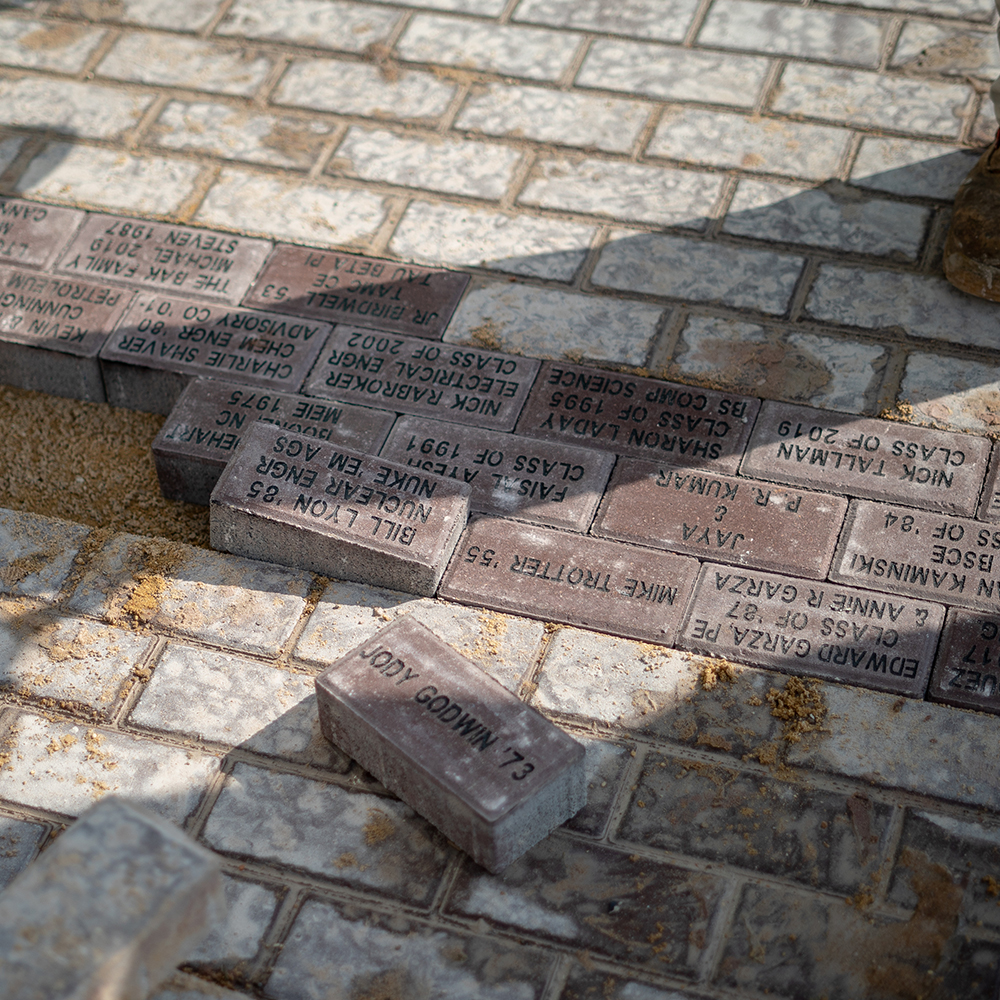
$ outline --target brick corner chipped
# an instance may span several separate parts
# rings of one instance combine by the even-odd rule
[[[354,452],[265,423],[256,423],[248,432],[215,487],[210,500],[210,531],[212,547],[252,558],[318,572],[328,576],[429,596],[433,596],[467,518],[469,486],[450,482],[372,456]]]
[[[490,872],[499,872],[585,805],[584,747],[516,697],[409,615],[396,621],[338,660],[315,680],[321,731]]]

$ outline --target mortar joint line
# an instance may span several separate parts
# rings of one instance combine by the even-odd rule
[[[134,708],[142,694],[147,690],[148,685],[168,643],[167,637],[158,634],[134,666],[130,678],[133,682],[109,719],[109,726],[120,730],[123,723]],[[149,671],[144,678],[139,671]]]
[[[667,368],[680,344],[681,335],[691,316],[690,312],[681,305],[665,311],[658,324],[658,332],[654,335],[650,349],[647,355],[646,366],[654,374]]]
[[[613,228],[612,223],[600,222],[595,226],[595,230],[584,258],[570,287],[585,292],[589,292],[593,290],[591,283],[592,276],[601,255],[610,238]]]
[[[224,169],[223,164],[202,161],[199,172],[194,181],[188,194],[180,203],[173,214],[174,219],[180,223],[188,223],[193,219],[202,205],[210,190]]]
[[[116,25],[110,25],[105,35],[84,62],[80,70],[74,77],[80,81],[87,81],[94,77],[98,66],[108,54],[118,40],[124,33],[124,29]]]
[[[593,44],[594,36],[588,33],[580,36],[580,41],[564,71],[559,76],[555,83],[558,88],[564,90],[570,90]]]
[[[398,59],[398,55],[394,55],[396,47],[401,37],[416,15],[417,11],[405,9],[399,12],[401,14],[389,33],[385,38],[382,44],[390,58]],[[370,55],[366,57],[372,62],[376,61],[374,56]]]
[[[440,117],[436,130],[442,134],[448,134],[454,127],[454,122],[472,90],[472,83],[470,79],[456,81],[456,88],[447,108]]]
[[[502,9],[496,19],[496,24],[509,24],[513,16],[515,10],[519,4],[521,0],[506,0]]]
[[[570,955],[558,952],[553,956],[547,979],[537,1000],[558,1000],[562,995],[572,968],[573,960]]]
[[[145,145],[149,140],[146,135],[160,116],[171,99],[169,94],[158,93],[132,129],[126,133],[123,144],[127,150],[134,151]]]
[[[876,72],[880,74],[887,74],[890,68],[889,64],[897,45],[904,26],[905,20],[900,16],[893,16],[886,19],[880,46],[879,58],[877,63]]]
[[[881,863],[876,870],[876,877],[872,885],[875,906],[888,904],[888,894],[891,875],[897,864],[896,858],[902,838],[903,829],[907,807],[896,803],[883,837],[884,845],[881,851]]]
[[[752,115],[764,115],[770,111],[770,105],[777,93],[785,66],[789,60],[782,58],[775,58],[771,62],[767,70],[758,95],[751,110]]]
[[[385,199],[388,203],[384,219],[369,242],[371,255],[389,253],[388,249],[405,212],[414,199],[411,195],[403,193],[389,196]]]
[[[709,984],[717,977],[726,945],[729,940],[744,889],[747,884],[746,878],[732,877],[725,880],[710,923],[708,940],[699,960],[699,982]]]
[[[863,138],[862,134],[852,129],[848,133],[846,142],[835,171],[835,176],[846,184],[850,183],[850,176],[857,158]]]
[[[649,107],[645,123],[637,134],[631,150],[631,159],[637,162],[642,161],[647,154],[648,147],[655,135],[667,106],[663,103],[653,103]]]
[[[197,37],[207,40],[213,36],[222,22],[236,2],[236,0],[222,0],[214,14],[209,20],[204,27],[197,32]]]
[[[818,275],[821,261],[810,255],[805,257],[805,262],[796,282],[786,312],[786,318],[792,323],[796,322],[802,317],[809,294]]]
[[[714,241],[715,237],[721,235],[724,224],[741,178],[734,171],[724,174],[716,200],[707,213],[707,223],[703,231],[703,236],[706,241]]]
[[[263,988],[272,973],[297,917],[309,895],[309,891],[305,886],[283,883],[283,894],[268,927],[262,936],[257,952],[248,970],[248,979]]]
[[[712,2],[712,0],[700,0],[698,6],[680,44],[686,48],[690,48],[694,47],[697,36],[703,26]]]
[[[517,200],[523,193],[538,160],[538,154],[534,149],[526,148],[512,169],[507,187],[497,204],[498,210],[508,212],[515,211],[518,207]]]
[[[270,110],[270,99],[291,62],[291,56],[283,53],[274,53],[273,58],[273,63],[267,74],[250,99],[252,106],[264,110]]]

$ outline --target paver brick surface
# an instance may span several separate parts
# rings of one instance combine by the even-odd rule
[[[29,513],[0,509],[0,592],[17,597],[34,597],[49,601],[54,600],[69,576],[73,561],[89,532],[87,527]]]

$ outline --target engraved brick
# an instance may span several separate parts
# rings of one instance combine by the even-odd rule
[[[162,494],[169,499],[207,505],[213,488],[240,441],[246,425],[259,421],[336,444],[353,451],[377,454],[392,426],[395,415],[388,412],[292,394],[262,391],[227,381],[199,378],[188,384],[151,446]]]
[[[905,503],[927,509],[970,515],[975,511],[989,453],[989,440],[968,435],[920,428],[900,423],[767,401],[762,407],[739,473],[771,481],[824,489],[847,495]]]
[[[175,826],[121,799],[108,798],[88,811],[0,895],[0,992],[12,1000],[66,1000],[86,996],[130,1000],[146,996],[226,914],[219,861]]]
[[[335,663],[315,681],[322,732],[489,871],[497,873],[584,806],[586,799],[584,748],[481,671],[413,618],[406,617],[380,632]]]
[[[948,614],[928,692],[929,700],[994,714],[1000,713],[1000,615],[950,608]]]
[[[105,215],[94,215],[89,218],[61,258],[56,270],[84,277],[92,276],[179,295],[187,294],[234,303],[244,294],[266,257],[271,245],[268,241],[191,227]]]
[[[591,522],[614,463],[613,454],[511,435],[416,417],[400,417],[380,453],[383,458],[471,485],[470,510],[585,532]]]
[[[100,403],[106,399],[98,352],[121,317],[132,296],[130,291],[71,278],[62,278],[14,268],[0,267],[0,379],[7,384]]]
[[[312,570],[329,576],[433,596],[467,517],[469,486],[438,480],[374,457],[351,452],[259,422],[248,433],[214,489],[211,500],[211,546],[254,558]]]
[[[499,430],[511,430],[517,420],[541,363],[536,360],[470,347],[429,343],[417,338],[378,333],[349,326],[337,326],[303,387],[304,393],[390,408],[396,411]]]
[[[795,674],[816,676],[919,698],[926,689],[945,611],[941,605],[779,575],[743,572],[733,567],[705,563],[677,646],[718,657]]]
[[[851,503],[842,536],[829,575],[830,579],[965,607],[994,612],[1000,610],[1000,529],[972,519],[858,500]]]
[[[434,339],[439,339],[469,280],[465,274],[349,254],[321,252],[298,246],[282,245],[277,247],[246,300],[246,304],[333,322],[347,321],[358,326]]]
[[[527,436],[606,449],[632,458],[668,460],[675,464],[701,466],[734,474],[743,454],[760,402],[754,398],[550,361],[543,366],[517,425],[517,432]]]
[[[997,522],[1000,521],[1000,447],[994,446],[991,455],[976,516],[979,519]]]
[[[471,522],[462,538],[441,587],[440,596],[466,603],[668,645],[673,643],[693,589],[698,563],[690,558],[495,518],[484,518]]]
[[[848,504],[847,499],[774,486],[760,481],[731,478],[695,469],[685,469],[625,459],[619,460],[591,534],[759,569],[784,571],[811,578],[825,578]]]
[[[219,377],[274,390],[297,391],[323,348],[332,327],[328,324],[277,314],[139,292],[112,336],[105,343],[99,357],[108,399],[112,405],[168,415],[189,382],[197,376]]]
[[[59,251],[75,230],[84,216],[83,212],[15,199],[0,198],[0,264],[16,264],[22,266],[45,268],[51,264]]]

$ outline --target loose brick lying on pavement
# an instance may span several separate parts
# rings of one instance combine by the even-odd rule
[[[823,494],[777,488],[760,481],[717,476],[710,472],[622,459],[617,464],[591,534],[759,569],[782,571],[813,578],[825,578],[847,508],[847,500]]]
[[[686,760],[667,753],[651,751],[646,756],[616,837],[617,841],[725,863],[764,874],[774,875],[826,890],[852,893],[886,861],[885,855],[894,807],[860,793],[849,795],[776,780],[756,772]]]
[[[453,853],[434,829],[399,800],[350,790],[297,775],[269,771],[237,762],[209,816],[203,838],[210,847],[223,853],[290,866],[357,889],[373,889],[380,895],[424,908],[430,903]]]
[[[553,963],[551,952],[498,938],[483,928],[480,933],[428,924],[403,914],[372,911],[360,905],[309,899],[299,912],[266,987],[274,997],[299,997],[317,1000],[321,997],[346,996],[361,983],[377,989],[386,982],[410,992],[431,983],[440,996],[469,997],[477,995],[504,1000],[540,1000]]]
[[[43,717],[23,710],[5,713],[2,742],[9,759],[4,769],[3,799],[8,803],[73,816],[78,815],[106,794],[119,794],[179,825],[192,814],[219,769],[219,758],[192,749],[166,745],[112,730],[83,725],[77,722]]]
[[[693,978],[723,885],[716,876],[661,863],[620,850],[554,835],[541,842],[500,876],[491,876],[466,863],[446,902],[446,912],[495,924],[517,935],[525,933],[587,950],[593,959],[601,955],[628,962],[630,967]],[[561,892],[548,891],[553,886],[561,886]]]
[[[352,325],[439,340],[470,278],[466,274],[341,253],[325,253],[300,246],[281,245],[274,251],[244,304],[334,322],[349,321]]]
[[[59,260],[56,270],[80,276],[100,276],[106,279],[179,295],[193,295],[235,304],[244,294],[270,250],[271,244],[267,241],[191,227],[105,215],[91,215]]]
[[[578,625],[667,645],[672,643],[693,589],[698,564],[690,558],[496,518],[483,518],[472,521],[461,539],[441,586],[440,595],[447,599],[541,619]]]
[[[349,450],[377,454],[396,418],[390,412],[326,401],[299,395],[264,391],[221,380],[198,378],[188,384],[151,446],[161,491],[165,498],[207,505],[213,488],[240,441],[246,421],[272,424],[292,432],[335,443]]]
[[[258,423],[249,430],[211,495],[211,546],[250,557],[312,570],[336,578],[353,580],[433,596],[467,518],[469,486],[419,474],[402,466]]]
[[[311,579],[309,574],[164,540],[122,534],[113,536],[88,565],[68,602],[68,609],[126,625],[143,624],[221,646],[234,647],[245,652],[274,656],[288,639],[303,610]]]
[[[315,680],[321,728],[330,741],[341,748],[487,870],[498,873],[585,805],[584,747],[491,679],[415,619],[408,616],[392,624],[333,664]]]
[[[19,597],[33,597],[48,601],[54,601],[67,578],[83,541],[89,533],[90,529],[80,525],[27,512],[0,508],[0,592]]]
[[[579,531],[587,531],[615,461],[613,455],[594,450],[547,442],[418,417],[399,417],[380,453],[382,458],[471,485],[470,510]]]
[[[542,362],[480,348],[430,343],[421,339],[339,325],[333,331],[302,390],[305,394],[326,397],[500,431],[513,430]]]
[[[4,602],[0,607],[0,688],[17,696],[47,705],[57,704],[64,708],[83,706],[86,715],[108,718],[113,714],[151,643],[148,637],[98,623],[44,613],[25,606]]]
[[[740,468],[740,474],[855,496],[908,504],[922,508],[956,514],[974,514],[986,472],[990,443],[986,438],[910,426],[897,422],[764,401]]]
[[[974,710],[1000,714],[1000,693],[997,689],[1000,682],[1000,619],[995,615],[953,608],[948,614],[928,693],[928,699]]]
[[[98,356],[101,349],[123,314],[132,297],[132,292],[105,285],[0,266],[0,377],[6,384],[94,402],[105,402],[106,396]]]
[[[789,254],[705,242],[666,235],[615,230],[603,250],[591,279],[594,285],[619,290],[639,292],[689,301],[715,301],[735,307],[743,307],[778,315],[786,312],[805,260]]]
[[[990,612],[1000,611],[1000,529],[970,519],[857,500],[852,501],[830,573],[830,579]]]
[[[0,975],[0,988],[6,997],[28,1000],[37,997],[65,1000],[88,994],[114,1000],[134,1000],[147,996],[223,916],[225,903],[218,859],[177,828],[123,800],[109,797],[85,814],[0,896],[0,952],[5,957]]]
[[[558,362],[548,362],[542,367],[518,423],[517,432],[524,436],[606,449],[632,458],[666,460],[676,464],[734,473],[746,447],[760,403],[750,397]]]
[[[319,355],[333,327],[328,324],[289,317],[285,315],[140,292],[101,350],[100,364],[109,403],[131,409],[169,415],[185,387],[197,376],[221,377],[272,390],[297,391]]]
[[[84,217],[84,213],[76,210],[43,205],[18,199],[0,198],[0,264],[15,264],[21,266],[45,268],[50,265]]]
[[[677,645],[709,655],[793,673],[817,676],[920,698],[925,694],[946,611],[941,605],[773,574],[741,573],[733,567],[705,563]]]

